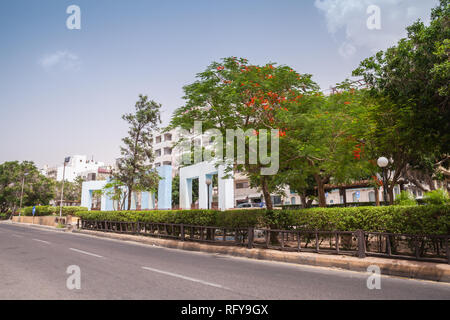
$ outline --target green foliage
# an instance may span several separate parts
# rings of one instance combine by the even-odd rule
[[[101,190],[95,190],[92,195],[96,197],[100,197],[105,194],[106,196],[113,201],[113,206],[117,206],[117,208],[114,207],[113,209],[118,210],[123,210],[125,206],[125,202],[127,198],[128,190],[123,182],[113,178],[112,180],[107,183]]]
[[[83,178],[79,177],[77,177],[74,182],[66,181],[64,181],[64,200],[71,201],[76,201],[80,202],[81,201],[81,197]],[[62,181],[55,181],[55,195],[54,199],[59,201],[61,198],[62,185]]]
[[[59,215],[60,207],[54,206],[36,206],[35,215],[36,216],[40,216]],[[63,206],[62,209],[62,214],[63,216],[70,215],[74,215],[78,212],[82,211],[86,211],[87,209],[86,207],[72,206]],[[33,216],[32,212],[33,206],[29,206],[29,207],[22,208],[22,215],[27,216]]]
[[[20,200],[22,192],[22,182],[23,184],[23,206],[38,204],[47,205],[50,200],[54,198],[54,182],[41,174],[33,162],[25,161],[21,163],[17,161],[1,163],[0,166],[0,212],[14,212],[20,205]]]
[[[252,142],[257,142],[264,135],[260,132],[255,135],[254,130],[267,129],[273,129],[281,136],[285,135],[283,124],[280,120],[286,119],[282,114],[287,112],[293,106],[302,103],[301,98],[305,95],[315,92],[319,89],[318,85],[312,81],[310,74],[299,74],[288,66],[269,63],[262,65],[252,65],[244,58],[228,57],[219,62],[214,62],[209,65],[204,72],[197,75],[197,81],[184,87],[186,105],[176,110],[171,122],[171,127],[193,128],[195,121],[201,121],[203,131],[214,129],[226,137],[226,129],[240,129],[244,132],[242,140],[246,150],[251,149]],[[260,188],[264,196],[267,207],[271,208],[272,204],[270,194],[278,192],[284,182],[275,175],[262,175],[261,170],[268,167],[267,163],[262,163],[260,159],[256,159],[255,163],[248,161],[249,153],[247,151],[245,164],[239,164],[237,169],[249,178],[251,186]],[[216,144],[217,148],[223,147],[224,155],[227,148],[235,150],[238,145],[234,143],[230,146]],[[268,157],[279,156],[270,150]],[[237,152],[234,152],[234,161],[237,157]],[[284,164],[280,158],[279,164]]]
[[[288,164],[282,168],[281,176],[285,176],[284,180],[295,189],[303,193],[311,192],[317,185],[319,206],[326,206],[324,183],[344,183],[365,178],[371,175],[375,169],[366,151],[364,135],[368,128],[365,116],[369,107],[373,102],[365,90],[357,90],[346,83],[342,83],[338,93],[327,96],[320,94],[305,96],[301,99],[301,103],[292,106],[284,116],[286,135],[281,141],[282,157],[280,161]]]
[[[0,220],[5,220],[9,218],[9,215],[6,213],[0,213]]]
[[[77,212],[76,215],[88,220],[100,220],[123,221],[138,221],[145,222],[187,224],[207,226],[215,224],[215,218],[218,211],[210,210],[156,210],[154,211],[85,211]]]
[[[371,207],[331,208],[316,208],[297,210],[232,210],[226,211],[202,210],[138,211],[88,211],[78,212],[77,216],[87,220],[132,221],[185,224],[234,228],[261,227],[273,226],[284,229],[290,229],[294,227],[301,230],[319,230],[330,231],[334,230],[347,231],[352,231],[360,229],[373,232],[382,232],[420,234],[450,234],[450,205],[441,206],[429,205],[427,206],[393,206]]]
[[[450,198],[448,192],[443,189],[437,189],[432,191],[424,193],[423,203],[433,205],[441,205],[450,204]]]
[[[449,82],[450,72],[449,64],[450,12],[450,0],[441,0],[439,5],[432,11],[430,25],[427,26],[419,20],[407,28],[407,38],[400,40],[396,45],[361,62],[360,67],[353,72],[353,76],[363,76],[365,81],[373,88],[374,92],[390,99],[396,106],[398,111],[396,115],[395,122],[408,129],[400,133],[404,143],[419,154],[426,152],[431,154],[437,152],[448,153],[450,144],[450,109],[448,105]]]
[[[131,208],[131,199],[133,191],[155,191],[158,185],[159,177],[156,171],[152,170],[152,164],[154,157],[152,147],[152,133],[160,122],[160,111],[161,105],[152,100],[149,100],[147,96],[139,95],[139,99],[135,105],[135,113],[124,114],[122,118],[129,124],[128,136],[122,139],[124,146],[121,147],[121,153],[122,157],[117,160],[117,169],[113,174],[114,179],[127,187],[128,204],[127,208]]]
[[[394,205],[408,206],[412,206],[417,205],[417,203],[413,196],[410,192],[404,190],[397,196],[394,203],[396,204]]]

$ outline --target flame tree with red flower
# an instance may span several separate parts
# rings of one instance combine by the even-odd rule
[[[250,130],[259,133],[259,129],[267,129],[269,135],[271,129],[279,130],[278,135],[281,141],[290,136],[285,119],[290,109],[302,104],[302,100],[306,96],[315,95],[319,87],[311,79],[311,74],[299,74],[290,67],[282,65],[278,66],[274,63],[270,63],[263,65],[253,65],[243,58],[230,57],[209,65],[205,71],[197,75],[197,81],[184,87],[186,104],[174,112],[170,127],[192,128],[195,121],[202,121],[202,126],[204,131],[211,128],[219,129],[225,138],[226,130],[239,128],[245,131]],[[248,177],[252,187],[258,187],[262,192],[268,209],[272,209],[271,193],[279,192],[285,183],[278,175],[261,175],[261,168],[266,167],[258,160],[258,164],[249,164],[247,160],[244,165],[235,166]],[[280,166],[284,164],[282,151],[279,158]],[[262,134],[255,134],[251,139],[260,139]],[[250,137],[246,137],[247,147]],[[280,167],[281,172],[286,169]],[[248,161],[248,152],[245,153]]]

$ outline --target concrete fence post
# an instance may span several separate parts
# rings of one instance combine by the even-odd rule
[[[253,227],[249,227],[248,230],[248,248],[251,249],[253,248],[254,234],[254,229]]]
[[[184,224],[182,224],[180,225],[181,241],[185,241],[185,237]]]
[[[358,230],[356,234],[357,234],[358,248],[358,257],[360,258],[364,258],[366,257],[365,238],[365,234],[363,230]]]
[[[445,241],[446,245],[446,251],[447,261],[450,266],[450,244],[448,239],[450,238],[446,237]]]

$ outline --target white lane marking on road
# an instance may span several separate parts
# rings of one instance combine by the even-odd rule
[[[38,239],[32,239],[32,240],[44,243],[49,244],[50,244],[50,242]]]
[[[225,289],[230,290],[230,289],[218,284],[207,282],[202,280],[189,277],[178,274],[173,273],[160,270],[152,268],[146,267],[142,267],[143,269],[159,273],[187,280],[199,283],[210,286]]]
[[[81,253],[92,256],[100,258],[104,258],[102,256],[92,253],[88,252],[73,248],[69,248],[70,250]]]

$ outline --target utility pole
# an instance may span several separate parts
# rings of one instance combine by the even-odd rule
[[[27,174],[28,176],[28,174],[26,171],[23,175],[21,190],[20,204],[19,209],[19,217],[21,216],[22,202],[23,198],[24,184],[25,178]]]
[[[60,219],[62,216],[62,208],[63,200],[64,190],[65,174],[65,170],[66,164],[70,161],[70,157],[66,157],[64,161],[63,173],[62,186],[61,194],[60,207]]]

